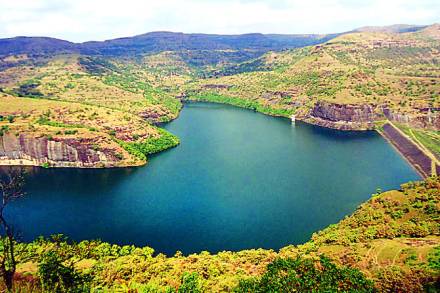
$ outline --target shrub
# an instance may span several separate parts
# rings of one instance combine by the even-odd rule
[[[64,133],[66,135],[73,135],[78,133],[78,130],[65,130]]]
[[[3,125],[0,129],[0,137],[2,136],[9,131],[9,126],[5,125]]]
[[[8,114],[7,119],[9,123],[13,123],[15,119],[15,116],[13,115],[9,115]]]
[[[88,287],[88,279],[75,271],[72,265],[68,266],[64,265],[59,255],[55,251],[50,251],[43,256],[38,267],[38,273],[43,291],[44,292],[86,292]]]
[[[180,142],[178,138],[172,134],[167,131],[163,129],[158,128],[157,131],[159,132],[160,136],[156,138],[150,138],[145,140],[141,142],[128,142],[118,141],[121,146],[132,155],[137,157],[142,160],[146,160],[146,156],[152,154],[157,153],[170,148],[177,146]]]
[[[436,271],[440,272],[440,246],[436,246],[432,252],[428,255],[428,266],[432,269]]]
[[[181,279],[182,283],[177,292],[180,293],[201,293],[202,291],[201,283],[199,279],[199,277],[197,273],[193,272],[194,273],[185,273],[183,274]]]
[[[319,261],[298,257],[295,259],[290,258],[284,259],[278,258],[267,266],[267,270],[260,279],[249,279],[240,281],[239,285],[234,292],[332,292],[336,291],[365,292],[375,292],[373,282],[369,280],[358,270],[346,267],[338,267],[329,260],[331,259],[321,255]]]

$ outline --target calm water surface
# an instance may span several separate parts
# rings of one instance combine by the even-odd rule
[[[236,250],[261,247],[277,249],[289,244],[296,244],[307,241],[312,233],[342,219],[379,188],[385,190],[399,187],[401,183],[419,178],[412,168],[376,132],[360,133],[335,131],[298,123],[295,127],[286,119],[270,117],[247,110],[216,104],[199,103],[186,105],[179,118],[164,127],[181,138],[181,146],[150,158],[148,166],[136,168],[97,170],[73,169],[33,169],[27,187],[28,195],[25,199],[15,202],[9,212],[24,241],[29,241],[40,235],[63,233],[75,240],[100,239],[114,243],[153,247],[156,251],[172,254],[177,250],[187,253],[203,251]]]

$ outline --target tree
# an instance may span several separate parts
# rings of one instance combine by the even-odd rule
[[[26,194],[23,190],[25,179],[24,171],[20,170],[12,170],[3,175],[0,175],[0,194],[1,198],[0,207],[0,227],[1,231],[0,246],[0,276],[3,280],[6,286],[8,291],[12,291],[13,279],[16,269],[16,262],[14,252],[15,239],[14,238],[14,232],[12,226],[6,221],[4,213],[6,206],[13,201],[24,196]]]
[[[317,261],[310,258],[303,258],[298,256],[296,259],[288,258],[286,259],[278,258],[268,265],[266,271],[262,277],[258,279],[254,278],[246,279],[240,281],[239,286],[235,288],[235,292],[240,293],[247,293],[252,292],[256,293],[271,292],[375,292],[373,282],[367,279],[361,272],[356,269],[345,267],[338,267],[328,258],[323,255]]]
[[[90,290],[89,286],[90,278],[86,275],[84,276],[74,270],[73,262],[67,265],[63,262],[63,258],[55,251],[48,251],[42,258],[38,266],[38,276],[39,276],[43,292],[51,292],[55,293],[70,292],[72,293],[77,292],[89,292]]]

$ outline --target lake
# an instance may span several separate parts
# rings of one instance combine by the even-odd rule
[[[14,223],[23,241],[30,241],[40,235],[62,233],[75,240],[98,239],[113,243],[152,247],[156,251],[170,255],[179,250],[186,254],[206,250],[212,252],[253,248],[270,248],[277,249],[290,244],[298,244],[307,241],[314,232],[340,220],[354,211],[359,204],[367,200],[379,187],[383,190],[398,188],[399,184],[420,178],[401,156],[376,132],[344,132],[317,127],[298,122],[294,125],[287,119],[266,116],[252,111],[225,105],[204,103],[186,104],[179,118],[164,127],[180,138],[182,145],[149,158],[148,166],[132,168],[104,169],[52,169],[32,168],[26,189],[27,197],[14,203],[8,211],[8,216]]]

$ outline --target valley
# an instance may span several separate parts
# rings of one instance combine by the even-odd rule
[[[440,70],[438,66],[440,25],[435,24],[408,32],[384,32],[372,29],[325,36],[294,36],[274,42],[275,36],[247,35],[222,39],[217,36],[205,35],[200,36],[159,33],[99,43],[67,44],[58,40],[23,38],[3,40],[0,77],[1,101],[0,116],[17,116],[12,123],[5,118],[1,123],[2,133],[9,133],[0,156],[0,162],[4,165],[24,164],[30,165],[92,167],[131,166],[145,164],[147,154],[178,145],[178,139],[157,129],[154,125],[175,119],[179,114],[183,101],[204,101],[224,103],[252,109],[269,115],[289,117],[320,126],[345,130],[367,130],[379,128],[387,120],[429,132],[430,146],[438,143],[439,113]],[[44,150],[50,146],[41,141],[48,137],[56,143],[56,148],[68,148],[70,152],[79,153],[76,145],[83,149],[83,161],[78,154],[67,157],[31,153],[9,138],[23,132],[22,136],[30,140],[38,139]],[[159,144],[153,151],[145,151],[144,144]],[[162,38],[167,40],[165,47],[153,47]],[[25,127],[39,129],[29,137]],[[175,45],[179,37],[186,41],[180,46]],[[75,133],[74,138],[66,136],[66,131]],[[321,44],[304,47],[312,42]],[[21,153],[12,157],[11,152]],[[93,149],[102,148],[102,153]]]
[[[43,37],[19,37],[0,40],[0,165],[2,170],[26,169],[29,197],[15,201],[8,212],[23,235],[24,242],[16,242],[17,269],[15,282],[22,292],[64,292],[64,287],[81,292],[279,292],[289,284],[301,291],[419,292],[436,290],[439,286],[440,140],[440,24],[422,26],[365,27],[342,33],[290,35],[264,34],[225,35],[154,32],[126,38],[78,43]]]

